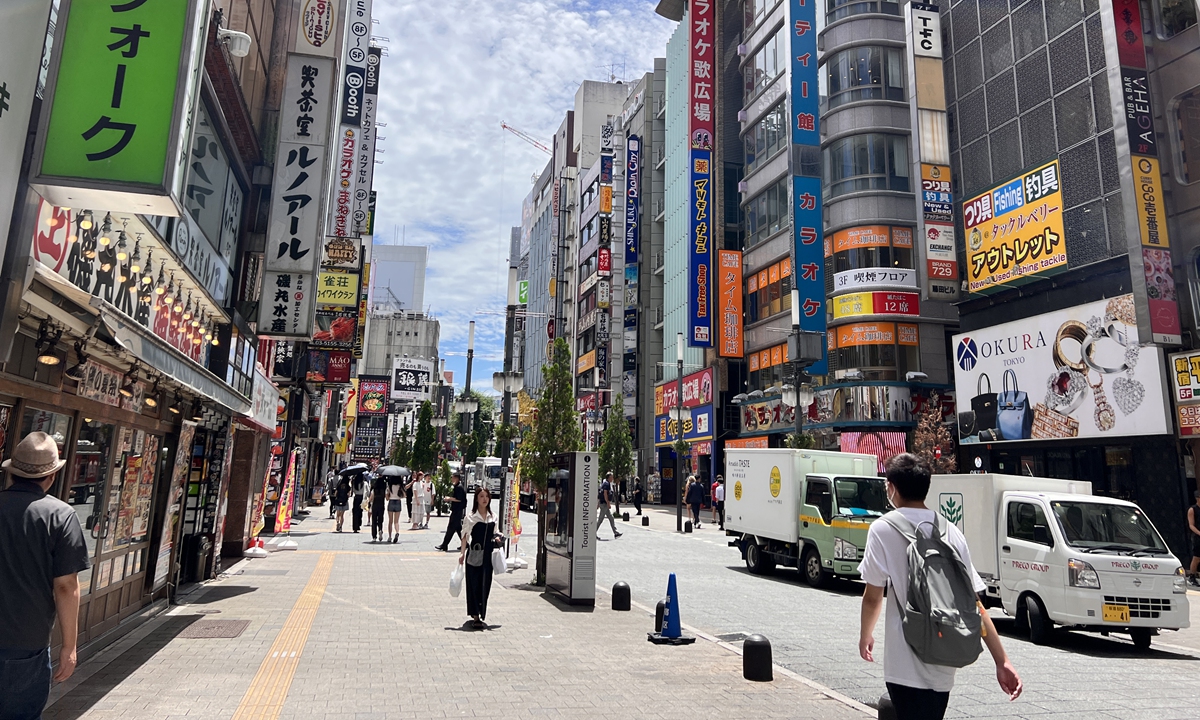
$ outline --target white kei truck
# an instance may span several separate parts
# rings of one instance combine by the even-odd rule
[[[733,536],[730,546],[738,546],[751,573],[768,574],[778,565],[797,567],[808,584],[819,588],[832,576],[856,578],[870,523],[889,511],[884,479],[877,475],[878,460],[874,455],[813,450],[779,449],[727,449],[726,454],[725,525],[727,535]]]
[[[1050,642],[1054,625],[1104,633],[1128,633],[1137,648],[1147,650],[1156,631],[1189,627],[1189,609],[1183,568],[1146,515],[1133,502],[1092,495],[1091,482],[994,474],[934,475],[926,503],[964,533],[975,568],[987,586],[985,595],[988,606],[999,606],[1029,632],[1034,644]]]

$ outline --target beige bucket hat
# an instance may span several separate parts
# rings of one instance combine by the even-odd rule
[[[39,479],[55,473],[65,465],[66,461],[59,458],[58,445],[51,436],[43,432],[32,432],[20,441],[10,459],[4,461],[0,466],[16,476],[34,479]]]

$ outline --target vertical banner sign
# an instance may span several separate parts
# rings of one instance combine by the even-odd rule
[[[359,140],[355,197],[355,205],[353,215],[357,234],[371,234],[371,201],[377,131],[375,121],[378,105],[379,74],[381,63],[381,48],[369,47],[367,57],[362,130]]]
[[[301,450],[297,448],[290,453],[288,464],[276,507],[276,519],[273,531],[277,534],[290,531],[293,500],[295,494],[294,487],[296,480],[296,466],[297,458]]]
[[[640,158],[641,154],[640,139],[637,135],[630,135],[627,140],[626,149],[626,187],[625,210],[625,263],[629,265],[638,262],[640,239],[639,213],[640,209]]]
[[[688,253],[688,320],[686,332],[688,345],[694,347],[712,347],[712,314],[710,310],[712,247],[712,220],[711,216],[712,176],[711,165],[715,124],[715,14],[711,0],[694,0],[690,4],[690,41],[689,52],[690,86],[689,134],[690,144],[690,187]]]
[[[192,460],[192,443],[196,426],[196,422],[185,420],[179,432],[175,462],[172,472],[167,504],[159,539],[152,590],[158,590],[166,584],[170,570],[172,550],[176,536],[177,523],[182,513],[186,483]]]
[[[1126,129],[1115,133],[1119,162],[1129,163],[1121,171],[1132,285],[1140,337],[1150,337],[1153,342],[1169,345],[1182,344],[1181,327],[1175,287],[1155,129],[1142,30],[1141,6],[1138,0],[1113,0],[1102,4],[1102,23],[1115,41],[1106,44],[1109,90],[1114,116],[1114,127]]]
[[[0,11],[0,69],[0,130],[0,147],[6,150],[0,154],[0,255],[6,243],[23,155],[18,149],[24,146],[38,81],[43,44],[46,38],[52,0],[8,0]]]
[[[342,54],[339,127],[334,144],[334,170],[326,229],[327,236],[347,237],[359,235],[354,217],[356,202],[357,168],[362,131],[371,20],[371,0],[349,0],[346,12],[345,36]]]
[[[152,215],[177,215],[195,100],[207,2],[180,0],[169,2],[101,2],[78,0],[62,3],[47,96],[47,111],[42,113],[32,185],[53,205],[79,208],[93,206]],[[0,84],[23,85],[27,82],[14,73],[23,63],[0,64]],[[25,32],[39,44],[38,58],[45,27]],[[21,144],[4,147],[4,155],[21,154]],[[12,90],[4,90],[3,105],[12,106]],[[24,46],[24,41],[4,48],[4,56]],[[0,5],[7,11],[12,2],[5,0]],[[34,9],[33,14],[47,15],[43,9]]]
[[[316,271],[321,256],[320,233],[320,210],[327,163],[326,142],[330,125],[334,74],[334,60],[293,54],[289,56],[281,113],[280,132],[274,175],[258,323],[259,335],[281,338],[308,338],[312,334]]]
[[[720,357],[743,358],[743,278],[742,253],[738,251],[718,250],[718,263],[719,341],[718,348]]]
[[[800,307],[800,328],[805,331],[826,333],[823,230],[821,200],[820,153],[816,12],[816,0],[789,0],[791,65],[790,122],[794,158],[801,158],[800,162],[793,162],[793,187],[792,191],[794,240],[793,281],[799,291]],[[827,358],[823,358],[807,370],[814,375],[824,375],[827,371]]]

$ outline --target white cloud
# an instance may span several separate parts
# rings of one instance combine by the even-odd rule
[[[583,79],[608,80],[610,64],[631,83],[652,67],[653,57],[664,55],[666,40],[675,24],[655,14],[653,1],[496,0],[375,0],[376,35],[389,38],[381,72],[381,131],[384,164],[377,166],[375,185],[378,195],[376,238],[389,243],[395,229],[402,227],[407,243],[431,246],[424,302],[442,320],[442,350],[465,350],[467,322],[477,319],[475,378],[487,377],[500,363],[482,357],[503,357],[503,317],[477,314],[478,310],[503,310],[510,228],[519,223],[521,202],[530,189],[530,177],[544,167],[548,157],[499,127],[502,120],[549,144]],[[463,357],[450,356],[447,363],[461,383]]]

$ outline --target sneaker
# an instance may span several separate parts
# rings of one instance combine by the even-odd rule
[[[618,532],[614,532],[614,536],[617,538],[618,538],[622,537],[622,533]]]
[[[1189,577],[1187,583],[1189,586],[1200,588],[1200,577],[1194,576]]]

